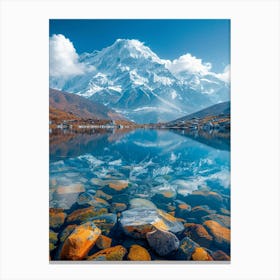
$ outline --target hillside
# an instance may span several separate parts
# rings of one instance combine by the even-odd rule
[[[183,117],[170,122],[167,124],[174,124],[194,119],[201,119],[212,116],[226,116],[230,115],[230,103],[228,100],[227,102],[219,103],[201,110],[199,111]]]
[[[71,118],[80,119],[91,119],[114,120],[127,120],[123,116],[112,110],[102,104],[98,103],[77,95],[56,90],[50,88],[49,93],[49,99],[50,117],[56,117],[54,116],[64,117],[67,119]]]

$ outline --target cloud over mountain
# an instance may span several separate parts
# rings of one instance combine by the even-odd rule
[[[62,34],[55,34],[50,37],[49,43],[50,65],[50,76],[53,77],[69,78],[74,76],[84,74],[86,69],[85,65],[79,62],[79,55],[77,54],[72,42]]]

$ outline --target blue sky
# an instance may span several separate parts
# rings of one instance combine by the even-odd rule
[[[91,52],[94,50],[99,50],[112,44],[117,38],[132,39],[137,39],[143,42],[155,52],[160,58],[173,60],[187,53],[189,53],[196,57],[212,64],[212,70],[216,72],[222,72],[225,67],[230,63],[230,20],[207,20],[203,19],[197,20],[104,20],[74,20],[56,19],[50,21],[50,37],[54,34],[62,34],[72,42],[78,54],[85,52]]]

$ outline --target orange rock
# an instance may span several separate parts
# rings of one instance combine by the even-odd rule
[[[90,207],[79,209],[72,212],[67,218],[67,223],[75,222],[78,223],[85,221],[92,217],[98,216],[102,214],[104,214],[108,212],[109,211],[105,208],[96,209],[94,206],[90,206]]]
[[[76,228],[68,237],[65,241],[62,248],[60,256],[61,259],[74,260],[80,260],[84,259],[90,250],[95,244],[97,240],[101,233],[101,230],[95,226],[93,222],[88,222],[86,223],[81,225]]]
[[[138,245],[132,245],[129,251],[128,257],[128,260],[133,261],[150,261],[151,259],[149,252],[144,248]]]
[[[112,247],[100,251],[96,253],[89,257],[88,256],[88,260],[103,261],[121,261],[127,252],[127,251],[123,246],[119,245]]]
[[[197,247],[192,255],[192,259],[196,261],[210,261],[214,259],[202,248],[200,246],[198,249]]]
[[[97,240],[96,242],[96,246],[100,249],[105,249],[110,247],[112,242],[112,239],[104,235],[100,235]]]
[[[57,208],[50,208],[49,211],[49,223],[51,228],[55,229],[60,227],[64,222],[67,215],[63,211],[63,209]]]
[[[224,246],[228,247],[230,244],[230,229],[227,228],[222,226],[217,222],[212,220],[207,220],[209,221],[205,221],[203,224],[211,235],[213,236],[214,240],[217,245]]]
[[[205,228],[200,224],[187,223],[183,225],[186,227],[184,234],[189,237],[200,245],[204,247],[208,248],[212,242],[213,238],[209,234]]]
[[[118,180],[111,182],[108,184],[110,186],[108,187],[118,192],[123,190],[127,188],[128,186],[128,181],[122,180]]]

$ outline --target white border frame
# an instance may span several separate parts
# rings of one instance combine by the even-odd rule
[[[234,0],[224,1],[201,0],[183,1],[178,0],[170,1],[145,0],[129,1],[94,1],[80,0],[64,1],[0,0],[1,40],[1,175],[0,212],[1,216],[0,271],[0,279],[113,279],[223,279],[280,279],[279,264],[279,128],[279,12],[280,6],[278,0],[240,1]],[[232,260],[230,264],[216,265],[180,263],[162,265],[108,264],[82,265],[49,264],[48,259],[48,92],[48,28],[50,18],[231,18],[232,122],[232,148],[231,152],[232,196]]]

